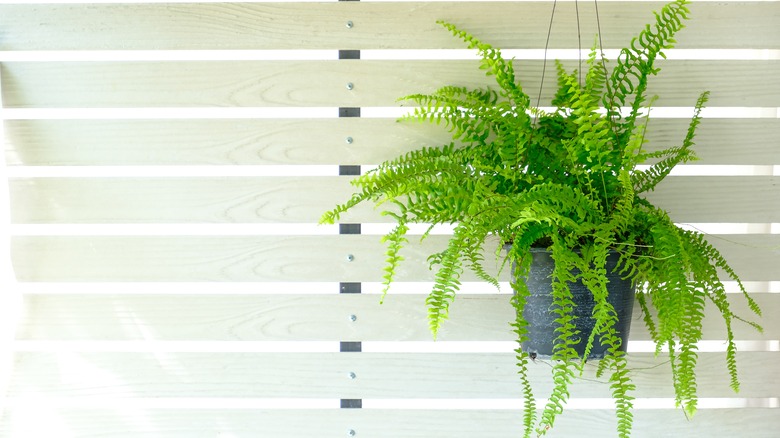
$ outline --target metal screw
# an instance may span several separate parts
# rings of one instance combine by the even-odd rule
[[[354,261],[355,257],[353,254],[348,254],[346,258],[348,262],[350,262]]]
[[[347,21],[346,23],[346,27],[350,29],[353,28],[354,24],[352,21]]]
[[[348,375],[349,378],[353,380],[356,379],[357,376],[356,375],[354,372],[349,372]]]
[[[357,320],[357,316],[353,314],[349,316],[349,320],[353,322],[355,322]]]
[[[352,90],[354,88],[354,84],[350,82],[346,84],[347,91],[348,90]]]
[[[354,140],[353,139],[353,138],[348,136],[345,140],[347,144],[352,144]]]
[[[356,431],[352,429],[351,429],[349,430],[348,431],[348,436],[352,437],[356,435]]]

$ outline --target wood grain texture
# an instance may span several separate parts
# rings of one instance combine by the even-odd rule
[[[351,195],[350,178],[331,177],[256,177],[178,178],[45,178],[12,180],[17,206],[13,214],[19,223],[72,222],[86,223],[107,222],[119,223],[190,222],[198,223],[233,222],[271,222],[316,223],[322,213]],[[362,208],[355,216],[364,219],[380,217],[369,208]]]
[[[67,108],[144,107],[375,107],[395,106],[398,98],[415,93],[427,93],[447,84],[476,87],[494,84],[494,80],[484,75],[478,68],[478,61],[400,61],[338,60],[334,61],[219,61],[119,62],[6,62],[2,70],[4,104],[10,108],[62,107]],[[650,80],[649,93],[661,96],[655,106],[693,106],[702,90],[712,90],[708,106],[776,106],[780,98],[780,61],[659,61],[656,66],[663,68],[662,74]],[[531,95],[537,92],[543,69],[543,61],[516,61],[517,78]],[[541,106],[547,105],[558,87],[550,64]],[[569,69],[577,67],[576,60],[564,63]],[[349,82],[355,85],[350,91],[345,85]]]
[[[19,223],[266,223],[272,222],[316,223],[324,212],[349,199],[356,189],[348,183],[352,177],[198,177],[90,178],[23,178],[10,180],[12,222]],[[741,222],[764,223],[780,222],[780,178],[761,176],[738,177],[674,176],[661,183],[654,192],[647,194],[646,198],[670,212],[672,219],[679,222]],[[372,205],[366,204],[345,215],[343,222],[389,222]]]
[[[17,278],[21,281],[246,281],[254,282],[289,281],[381,282],[384,262],[384,247],[377,235],[343,235],[339,236],[222,236],[197,237],[177,236],[166,237],[76,236],[12,236],[12,260]],[[723,254],[744,281],[780,281],[780,235],[751,234],[747,235],[713,235],[708,238]],[[406,259],[397,270],[397,281],[433,281],[433,276],[426,260],[429,254],[443,250],[447,236],[431,236],[422,244],[411,243],[402,253]],[[465,272],[462,281],[477,280],[473,274]]]
[[[308,3],[92,5],[1,5],[0,10],[0,28],[4,29],[0,50],[67,50],[264,49],[460,48],[460,44],[434,23],[440,19],[450,21],[501,47],[543,47],[552,5],[550,1],[513,3],[493,2]],[[773,2],[701,2],[690,5],[694,19],[678,39],[680,48],[780,48],[780,36],[776,24],[780,18],[780,12]],[[623,47],[636,32],[653,19],[651,12],[661,8],[662,3],[623,1],[599,4],[604,44],[607,48]],[[577,46],[575,7],[565,2],[557,8],[552,48]],[[588,46],[597,32],[594,7],[584,1],[580,8],[582,34]],[[347,28],[346,21],[353,21],[354,27]]]
[[[113,295],[109,289],[105,295],[29,295],[25,297],[25,313],[17,329],[17,340],[51,340],[74,341],[84,340],[109,341],[139,340],[180,341],[431,341],[424,295],[389,295],[381,305],[377,295],[355,294],[309,295],[284,294],[280,295]],[[444,324],[438,336],[438,341],[512,341],[516,338],[508,326],[513,314],[508,295],[465,295],[458,296],[451,306],[451,320]],[[753,315],[741,295],[730,295],[733,313],[763,325],[763,334],[742,323],[735,323],[733,327],[736,340],[770,341],[780,339],[780,321],[770,316],[780,313],[780,294],[752,294],[766,317],[760,318]],[[714,306],[708,305],[703,326],[704,340],[723,340],[726,336],[722,317]],[[632,341],[645,341],[651,339],[636,305],[630,335]],[[395,285],[394,290],[403,290],[403,283]],[[355,315],[356,321],[350,321],[350,315]],[[259,286],[258,291],[266,291],[265,287]]]
[[[145,294],[37,294],[26,296],[8,402],[0,414],[0,436],[19,437],[344,437],[352,429],[361,437],[511,437],[521,430],[519,410],[479,408],[482,399],[515,400],[520,395],[512,353],[244,353],[168,351],[172,341],[229,343],[307,341],[428,341],[423,295],[393,295],[380,307],[376,295],[304,295],[276,289],[275,281],[381,281],[384,248],[377,236],[279,236],[17,236],[12,239],[12,259],[19,281],[130,281],[145,289],[145,282],[215,282],[212,295],[167,295],[164,290],[144,290]],[[552,1],[533,2],[400,2],[0,5],[0,50],[242,50],[462,48],[462,44],[433,23],[437,19],[451,20],[490,42],[506,48],[542,48]],[[4,104],[17,108],[78,107],[285,107],[394,106],[396,97],[453,82],[479,86],[488,82],[469,61],[360,61],[80,62],[2,63]],[[447,136],[429,127],[403,126],[384,120],[7,120],[6,156],[10,165],[372,164]],[[316,221],[321,211],[350,194],[346,177],[232,177],[228,178],[21,178],[11,181],[13,219],[18,224],[123,223],[291,223]],[[702,410],[691,423],[678,410],[636,410],[634,438],[685,436],[775,438],[780,422],[777,406],[780,384],[773,374],[780,354],[776,351],[739,352],[742,393],[730,392],[722,353],[700,353],[699,395],[726,398],[748,408]],[[780,184],[776,177],[674,177],[652,195],[681,222],[780,222]],[[763,61],[671,61],[651,91],[665,96],[657,105],[690,106],[701,89],[713,90],[710,106],[780,106],[780,60]],[[692,22],[679,39],[679,48],[780,49],[780,9],[775,2],[694,2]],[[706,120],[697,141],[704,164],[779,164],[780,119],[764,120]],[[452,306],[453,321],[441,331],[442,341],[511,341],[505,322],[511,315],[506,295],[462,295]],[[744,280],[780,281],[780,235],[711,235]],[[662,3],[618,1],[600,4],[605,46],[622,47]],[[606,408],[568,411],[548,437],[615,436],[614,412]],[[639,397],[669,397],[670,374],[662,359],[636,352],[630,358]],[[765,311],[765,335],[735,324],[737,339],[765,342],[773,350],[780,334],[780,294],[756,294]],[[255,399],[327,399],[362,398],[369,409],[256,409]],[[432,281],[425,256],[442,247],[447,236],[433,236],[423,245],[412,244],[398,275],[401,281]],[[576,47],[573,1],[560,3],[551,48]],[[67,341],[147,342],[160,350],[86,353]],[[572,393],[573,397],[608,399],[607,384],[596,380],[590,367]],[[434,399],[429,410],[370,409],[372,400]],[[655,142],[676,144],[685,128],[683,120],[661,120]],[[259,295],[221,295],[220,282],[258,282]],[[531,369],[541,398],[549,388],[549,366],[540,360]],[[533,89],[542,69],[538,61],[522,63],[521,76]],[[704,329],[707,341],[724,338],[719,318],[707,318]],[[592,5],[580,4],[587,42],[595,32]],[[474,410],[436,410],[438,400],[466,400]],[[346,219],[357,221],[378,220],[367,208]],[[649,334],[636,320],[631,340],[646,340]],[[20,351],[38,341],[52,351]],[[744,303],[734,295],[736,312],[747,315]]]
[[[516,410],[464,409],[436,409],[440,406],[433,400],[429,409],[226,409],[216,400],[214,407],[206,409],[156,409],[144,407],[122,409],[64,407],[48,408],[35,407],[9,408],[0,423],[0,434],[8,436],[47,436],[55,425],[75,436],[88,438],[110,436],[120,438],[132,438],[151,435],[162,438],[211,438],[222,435],[239,438],[274,437],[297,438],[343,438],[351,429],[361,436],[376,438],[430,438],[434,437],[463,438],[488,437],[505,438],[514,437],[522,432],[522,417]],[[687,420],[680,410],[662,409],[635,410],[633,438],[653,438],[672,436],[723,438],[746,436],[753,438],[775,438],[780,421],[777,409],[769,408],[699,410],[692,421]],[[617,436],[614,410],[568,410],[555,422],[555,428],[546,435],[551,438],[579,437],[592,438]]]
[[[251,120],[238,119],[174,120],[6,120],[6,162],[11,166],[36,165],[204,165],[217,164],[272,165],[375,164],[420,147],[447,144],[451,137],[444,127],[408,122],[398,123],[393,119],[341,118],[337,119]],[[720,164],[753,165],[780,164],[780,148],[776,147],[780,134],[780,119],[703,119],[698,130],[695,149],[700,160],[693,164]],[[648,149],[659,149],[677,144],[684,138],[688,121],[679,119],[651,119],[648,135]],[[353,143],[346,143],[346,137],[352,137]]]
[[[416,353],[372,353],[350,354],[328,353],[167,353],[19,352],[15,355],[15,368],[8,391],[10,397],[43,397],[84,399],[109,398],[233,398],[287,398],[400,399],[437,398],[463,399],[486,398],[495,399],[520,398],[521,390],[514,353],[460,353],[438,354]],[[698,381],[708,383],[699,385],[698,392],[701,397],[743,397],[752,398],[775,397],[780,393],[780,383],[775,379],[766,379],[766,372],[780,356],[777,352],[742,352],[737,359],[741,372],[741,388],[738,395],[729,387],[724,353],[700,353],[697,368]],[[634,353],[628,357],[637,397],[674,397],[670,368],[664,355],[655,358],[653,353]],[[608,379],[596,377],[597,363],[588,366],[572,388],[571,398],[611,398]],[[543,397],[551,391],[551,365],[543,360],[538,360],[529,367],[529,376],[539,397]]]

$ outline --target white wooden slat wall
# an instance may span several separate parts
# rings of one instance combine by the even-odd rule
[[[519,396],[513,362],[508,291],[496,293],[471,282],[453,306],[452,320],[435,343],[430,342],[423,302],[431,276],[424,259],[427,250],[445,243],[446,231],[409,250],[394,293],[380,307],[376,293],[384,257],[377,233],[388,225],[368,207],[350,214],[348,222],[363,223],[364,235],[339,235],[333,227],[315,227],[320,212],[350,195],[349,177],[337,176],[339,165],[370,165],[416,147],[446,141],[447,133],[433,127],[395,123],[396,97],[449,83],[484,84],[486,80],[460,52],[437,52],[462,47],[434,22],[446,18],[499,46],[517,50],[519,70],[529,89],[538,88],[550,1],[352,2],[307,3],[158,3],[0,4],[0,77],[11,222],[11,259],[19,284],[3,287],[4,294],[23,293],[24,308],[16,328],[13,366],[0,419],[0,437],[125,437],[366,437],[512,437],[520,431]],[[671,178],[652,195],[677,220],[711,231],[711,241],[725,253],[765,311],[763,335],[737,325],[742,393],[729,391],[722,351],[724,334],[716,315],[706,321],[699,371],[700,411],[690,423],[672,405],[667,368],[653,355],[640,320],[632,328],[631,361],[638,386],[634,436],[775,437],[780,423],[780,389],[774,376],[780,356],[780,127],[780,3],[773,1],[696,2],[691,7],[694,17],[652,88],[663,95],[650,144],[660,148],[685,134],[687,113],[699,90],[710,89],[713,95],[697,140],[698,164]],[[588,374],[574,389],[571,407],[549,436],[613,436],[615,426],[606,385]],[[663,2],[600,1],[605,46],[621,47]],[[552,49],[576,49],[574,2],[558,4]],[[586,45],[596,33],[592,2],[579,2]],[[543,395],[549,367],[539,362],[532,371]],[[360,107],[366,118],[338,118],[338,107]],[[338,294],[343,282],[362,282],[364,294]],[[372,59],[338,59],[338,50],[360,50]],[[362,353],[338,352],[341,341],[362,342]],[[339,400],[362,400],[362,409],[339,409]],[[746,310],[735,293],[735,310]]]

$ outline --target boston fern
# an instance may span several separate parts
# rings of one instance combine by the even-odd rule
[[[557,63],[558,89],[549,112],[535,107],[515,76],[512,60],[504,60],[499,50],[448,23],[440,23],[481,55],[481,68],[494,77],[498,88],[471,89],[448,85],[431,94],[417,94],[403,98],[416,104],[416,110],[406,118],[446,125],[454,136],[448,145],[421,148],[388,161],[352,182],[358,189],[351,199],[322,216],[322,223],[334,223],[346,211],[366,200],[378,204],[397,224],[384,238],[387,244],[386,287],[394,280],[410,223],[451,224],[455,227],[445,249],[429,257],[436,279],[427,301],[430,327],[435,336],[446,317],[466,268],[496,287],[499,281],[484,266],[484,256],[498,240],[497,256],[513,266],[511,303],[518,317],[511,324],[520,344],[528,339],[528,324],[522,313],[530,293],[524,280],[530,271],[532,248],[548,248],[556,264],[552,274],[553,310],[558,327],[552,356],[554,388],[539,415],[527,371],[532,355],[518,346],[516,354],[525,401],[524,416],[525,436],[540,435],[550,429],[569,398],[569,386],[584,369],[584,359],[597,340],[608,349],[605,357],[598,362],[597,376],[607,373],[616,408],[619,436],[629,437],[632,424],[632,383],[625,350],[616,326],[617,312],[607,299],[607,253],[619,253],[619,272],[638,288],[637,299],[658,354],[667,349],[677,404],[692,416],[697,406],[695,371],[705,305],[709,300],[722,314],[727,334],[727,368],[732,389],[738,390],[732,322],[745,320],[732,312],[719,273],[724,273],[737,283],[753,312],[761,313],[721,254],[698,233],[679,228],[663,210],[650,203],[643,195],[656,187],[677,164],[694,160],[693,139],[708,92],[698,98],[687,133],[679,144],[653,153],[645,149],[646,112],[654,99],[647,96],[648,79],[660,72],[655,60],[675,43],[674,37],[688,17],[687,1],[680,0],[667,4],[619,56],[610,71],[595,47],[586,61],[587,72],[568,72]],[[593,295],[595,328],[589,333],[580,333],[575,327],[574,303],[568,283],[580,280]],[[580,356],[573,347],[582,339],[587,339],[585,354]],[[639,169],[638,164],[655,163]]]

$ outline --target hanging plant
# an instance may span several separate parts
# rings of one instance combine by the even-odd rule
[[[732,312],[718,271],[735,281],[755,315],[761,312],[723,256],[701,234],[677,227],[665,211],[644,198],[679,164],[696,159],[692,147],[708,92],[697,98],[688,130],[680,143],[655,152],[647,151],[645,134],[652,97],[647,96],[648,80],[660,72],[656,59],[675,44],[674,37],[690,14],[685,0],[669,2],[620,54],[611,71],[595,46],[586,61],[587,72],[568,72],[557,63],[558,89],[549,112],[534,106],[516,77],[512,62],[503,58],[497,49],[450,23],[440,23],[482,56],[480,68],[495,78],[497,88],[470,89],[448,85],[431,94],[417,94],[403,98],[417,106],[408,119],[444,125],[452,132],[453,142],[442,146],[422,148],[392,159],[352,181],[357,190],[351,199],[323,215],[321,223],[335,223],[343,213],[363,202],[375,202],[397,225],[384,238],[388,249],[384,280],[386,293],[402,260],[401,252],[411,223],[454,224],[454,230],[445,249],[429,257],[436,279],[427,301],[429,321],[434,338],[447,317],[465,268],[496,287],[500,282],[484,266],[485,245],[499,243],[495,251],[503,266],[511,265],[512,299],[516,319],[510,322],[518,339],[517,362],[524,398],[524,437],[548,432],[569,399],[569,387],[582,372],[596,345],[602,348],[596,376],[608,375],[615,404],[619,437],[629,437],[632,425],[632,382],[625,352],[627,331],[619,326],[618,314],[608,288],[616,282],[614,273],[608,273],[608,259],[613,256],[616,274],[637,287],[636,299],[658,354],[667,349],[676,402],[690,417],[696,411],[697,401],[695,369],[706,301],[715,305],[724,320],[727,336],[726,361],[732,389],[739,390],[732,324],[737,320],[761,328]],[[531,341],[527,314],[534,255],[540,248],[549,252],[555,266],[546,274],[551,304],[546,310],[554,320],[551,352],[553,389],[539,416],[527,369],[538,352],[527,347]],[[571,289],[577,284],[583,286],[592,304],[583,317]],[[589,329],[581,329],[584,318],[590,320]],[[650,162],[654,163],[642,171],[637,166]]]

